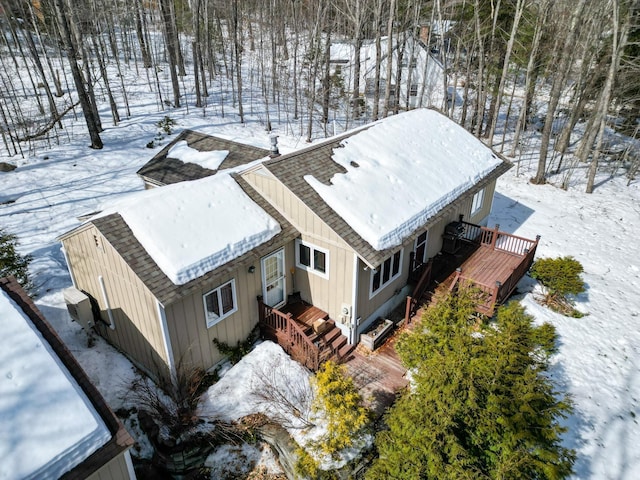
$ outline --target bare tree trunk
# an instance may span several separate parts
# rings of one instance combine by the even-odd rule
[[[389,9],[389,13],[387,25],[387,50],[386,79],[386,83],[384,103],[384,117],[388,116],[390,109],[390,99],[392,87],[392,81],[393,53],[394,49],[393,26],[395,18],[395,10],[396,0],[390,0]],[[396,82],[395,89],[395,95],[396,97],[399,86]]]
[[[611,97],[616,75],[624,49],[627,43],[629,26],[634,13],[632,7],[628,6],[625,18],[622,25],[620,25],[621,6],[619,0],[613,0],[612,44],[612,48],[611,61],[604,86],[601,93],[600,107],[597,112],[599,119],[599,124],[596,143],[591,162],[589,168],[586,189],[586,193],[592,193],[594,188],[595,178],[598,166],[598,162],[602,147],[607,114],[610,106]]]
[[[143,30],[143,25],[142,18],[145,14],[140,0],[135,0],[135,20],[136,32],[140,48],[143,61],[144,68],[150,68],[152,64],[151,56],[145,39],[145,34]]]
[[[532,83],[535,83],[534,72],[536,67],[540,42],[544,29],[548,15],[549,9],[549,0],[543,0],[540,5],[533,37],[525,78],[525,94],[523,103],[519,117],[516,125],[511,153],[511,157],[515,155],[515,152],[520,140],[521,131],[524,129],[527,119],[528,110],[532,101],[533,91]]]
[[[585,4],[585,0],[578,0],[572,13],[570,25],[566,35],[562,50],[558,52],[554,55],[555,63],[559,66],[553,79],[545,121],[541,137],[541,142],[540,155],[536,175],[531,181],[533,184],[541,184],[545,183],[546,177],[546,165],[550,140],[556,109],[558,105],[563,87],[565,83],[571,62],[572,57],[571,52],[574,47],[574,42],[577,35],[578,26],[581,22]]]
[[[233,0],[232,9],[232,28],[234,44],[234,50],[236,77],[238,97],[238,111],[240,118],[240,122],[244,124],[244,117],[242,93],[242,39],[239,30],[238,0]]]
[[[380,28],[381,26],[381,19],[383,4],[383,0],[377,0],[377,5],[374,18],[374,23],[376,30],[375,44],[376,54],[374,81],[374,92],[372,116],[372,120],[374,121],[378,120],[379,113],[380,91],[380,86],[381,42]]]
[[[503,63],[503,68],[498,88],[496,103],[495,107],[492,111],[488,139],[490,148],[493,144],[493,138],[494,136],[498,118],[497,111],[499,111],[502,100],[503,92],[509,69],[509,63],[519,25],[520,19],[524,10],[525,2],[524,0],[516,0],[515,12],[510,36],[507,44],[506,51]]]
[[[55,4],[58,16],[58,22],[60,27],[60,31],[67,54],[68,60],[75,85],[91,141],[90,147],[94,149],[99,149],[103,148],[103,144],[99,134],[100,129],[99,124],[94,117],[94,112],[92,108],[90,100],[86,90],[83,77],[77,62],[78,58],[78,54],[67,19],[70,17],[69,13],[63,0],[55,0]]]
[[[160,6],[163,22],[166,43],[169,62],[169,66],[174,98],[174,107],[180,107],[180,88],[178,79],[178,75],[176,70],[178,61],[176,56],[177,48],[175,44],[177,38],[174,29],[174,17],[172,17],[172,0],[160,0]]]

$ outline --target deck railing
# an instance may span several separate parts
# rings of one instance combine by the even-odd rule
[[[304,365],[308,368],[314,371],[318,370],[320,363],[320,349],[305,334],[302,328],[294,321],[293,317],[290,313],[286,314],[276,309],[265,304],[262,299],[262,296],[258,296],[259,318],[261,328],[265,333],[265,327],[275,334],[275,340],[290,356]]]
[[[429,259],[425,264],[421,264],[421,272],[418,280],[411,295],[407,297],[405,316],[406,323],[408,324],[413,316],[416,312],[418,307],[418,303],[428,287],[431,281],[433,265],[433,259]]]
[[[461,283],[471,284],[479,290],[479,296],[476,310],[484,315],[493,316],[495,305],[504,302],[515,289],[517,284],[530,268],[533,262],[540,236],[533,240],[511,234],[499,230],[499,224],[494,229],[466,222],[461,217],[460,221],[464,226],[462,239],[480,246],[487,247],[518,256],[521,260],[504,283],[498,282],[494,285],[486,285],[466,276],[462,270],[458,269],[449,288],[453,290]],[[417,310],[417,304],[420,300],[431,279],[430,267],[428,276],[421,275],[411,296],[407,297],[405,313],[405,320],[408,324]],[[414,261],[411,257],[411,265],[414,266]]]
[[[452,290],[459,282],[467,282],[472,284],[483,292],[487,301],[478,301],[477,311],[489,316],[493,315],[496,303],[503,303],[515,289],[517,284],[530,268],[533,262],[538,243],[540,239],[539,235],[533,240],[513,235],[499,230],[499,224],[492,229],[462,221],[465,227],[464,234],[465,239],[491,248],[518,256],[522,258],[517,267],[516,266],[504,283],[496,282],[496,286],[485,285],[465,276],[463,272],[459,271],[451,285]]]
[[[463,238],[476,244],[490,246],[494,249],[522,256],[526,256],[531,251],[536,249],[540,237],[538,236],[533,240],[507,233],[499,230],[499,224],[492,229],[462,221],[464,228]]]

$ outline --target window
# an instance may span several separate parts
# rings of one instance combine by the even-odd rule
[[[426,254],[426,250],[428,234],[428,231],[425,231],[416,238],[415,243],[415,266],[417,267],[424,263]]]
[[[401,250],[385,260],[377,269],[372,271],[371,278],[371,282],[370,297],[372,297],[380,290],[399,276],[401,272],[402,258],[402,250]]]
[[[481,210],[483,206],[484,194],[484,189],[479,190],[481,191],[476,192],[476,193],[473,197],[471,210],[470,215],[471,216],[475,215],[479,211]]]
[[[297,267],[311,272],[328,279],[329,252],[328,251],[298,239],[296,242],[296,261]]]
[[[411,84],[410,87],[410,96],[417,96],[418,92],[418,85],[416,84]]]
[[[207,293],[203,297],[207,327],[211,327],[235,312],[237,308],[235,289],[235,280],[232,280]]]

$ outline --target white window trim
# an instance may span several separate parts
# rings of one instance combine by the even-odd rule
[[[202,298],[207,328],[210,328],[217,324],[237,311],[238,308],[235,285],[235,279],[232,279],[205,293]],[[216,291],[218,291],[218,299],[220,303],[221,301],[220,289],[231,283],[232,293],[233,307],[230,311],[223,314],[215,318],[211,318],[207,311],[206,297]],[[222,307],[221,303],[219,306]],[[220,308],[221,312],[222,308]]]
[[[404,250],[400,250],[399,269],[396,275],[390,277],[386,283],[382,283],[382,273],[381,271],[380,285],[374,293],[373,288],[373,281],[376,270],[371,270],[370,274],[369,291],[369,299],[371,299],[383,290],[389,285],[402,275],[403,268],[403,264]],[[382,262],[378,268],[378,269],[382,269],[387,259],[389,258],[393,259],[394,256],[396,252]],[[390,264],[393,269],[393,260]]]
[[[417,253],[418,247],[423,244],[424,244],[425,248],[424,251],[424,258],[420,259],[420,263],[424,263],[426,260],[428,256],[427,255],[427,251],[429,236],[429,232],[428,230],[426,231],[421,233],[421,234],[417,236],[414,242],[414,249],[413,251]],[[418,244],[418,240],[420,236],[422,233],[426,234],[424,242],[422,244]],[[415,259],[416,261],[419,259]]]
[[[475,193],[473,197],[472,202],[470,216],[473,216],[479,212],[483,207],[484,203],[485,189],[483,188]]]
[[[330,255],[329,250],[319,247],[313,244],[296,238],[295,254],[296,267],[309,272],[326,279],[329,279],[330,263]],[[317,250],[325,255],[325,272],[322,272],[313,268],[313,265],[307,266],[300,262],[300,244],[311,249],[310,256],[312,264],[314,257],[313,250]]]

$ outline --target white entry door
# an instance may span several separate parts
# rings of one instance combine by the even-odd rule
[[[285,285],[286,279],[284,265],[284,249],[282,249],[262,258],[262,272],[263,300],[266,305],[273,307],[277,307],[282,306],[285,302],[285,295],[286,289]]]

